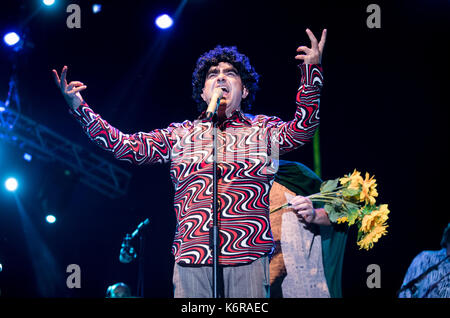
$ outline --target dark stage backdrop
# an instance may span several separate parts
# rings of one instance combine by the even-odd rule
[[[390,209],[389,234],[381,239],[371,251],[359,251],[356,245],[356,231],[350,231],[344,262],[343,297],[394,297],[412,260],[421,250],[438,250],[443,229],[450,220],[447,205],[448,161],[448,55],[448,1],[375,1],[381,7],[381,29],[367,28],[367,6],[373,1],[276,1],[188,1],[172,29],[164,31],[154,28],[153,19],[163,11],[174,13],[181,1],[97,1],[104,5],[98,15],[91,12],[92,1],[59,1],[54,7],[39,9],[40,1],[1,1],[0,30],[1,34],[26,20],[27,41],[34,43],[15,55],[2,42],[0,48],[0,100],[6,99],[13,60],[17,60],[17,79],[23,114],[132,173],[128,194],[118,199],[110,199],[78,182],[75,175],[69,180],[57,175],[66,168],[34,159],[29,163],[23,160],[21,150],[0,140],[0,180],[11,174],[21,175],[21,186],[17,194],[21,210],[13,194],[0,190],[0,261],[4,266],[0,276],[1,297],[104,297],[108,285],[121,281],[130,285],[134,294],[137,287],[137,264],[120,264],[118,257],[122,238],[146,218],[150,219],[146,237],[145,270],[145,297],[171,297],[172,289],[171,279],[173,262],[170,252],[175,226],[173,207],[173,190],[167,165],[135,167],[115,160],[88,140],[77,123],[69,116],[67,108],[52,79],[51,69],[69,65],[68,79],[85,82],[89,88],[82,94],[92,108],[117,128],[129,133],[167,127],[172,122],[195,119],[198,114],[191,96],[191,75],[198,56],[218,44],[235,46],[247,55],[261,77],[260,88],[252,112],[278,116],[285,120],[292,119],[295,109],[295,95],[299,82],[299,71],[295,57],[298,45],[310,45],[305,30],[308,26],[318,37],[323,27],[329,30],[323,61],[325,83],[322,96],[320,133],[323,179],[336,178],[357,169],[375,174],[379,187],[379,202],[388,203]],[[61,191],[57,223],[52,225],[45,223],[41,192],[48,196]],[[313,147],[309,144],[281,158],[313,166]],[[66,6],[75,2],[81,7],[81,29],[69,29],[66,25]],[[66,266],[77,263],[81,269],[81,289],[66,288]],[[375,263],[381,268],[381,288],[369,289],[366,284],[367,266]]]

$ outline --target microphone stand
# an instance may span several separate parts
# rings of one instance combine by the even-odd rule
[[[212,282],[213,294],[213,298],[219,298],[218,291],[218,274],[219,252],[219,237],[218,214],[218,187],[217,164],[217,116],[215,116],[215,121],[213,117],[213,209],[212,211],[213,215],[212,220],[213,218],[212,233],[212,247],[213,265]]]
[[[148,218],[141,222],[138,226],[135,231],[131,234],[126,234],[122,247],[125,248],[124,252],[129,253],[129,251],[133,251],[133,255],[131,255],[121,262],[127,263],[131,262],[135,258],[136,258],[136,254],[133,250],[129,250],[130,246],[129,247],[129,242],[137,236],[139,236],[139,253],[137,256],[139,258],[138,265],[138,276],[137,297],[144,297],[144,258],[145,238],[142,230],[145,226],[149,224],[149,220]],[[122,250],[121,252],[121,258],[122,256]]]
[[[137,293],[137,297],[141,297],[144,298],[144,253],[145,237],[144,237],[142,232],[139,233],[139,238],[140,244],[139,251],[138,274]]]
[[[135,231],[132,233],[131,238],[133,238],[137,235],[139,235],[139,240],[140,244],[139,249],[139,253],[138,272],[137,297],[144,297],[144,260],[145,238],[142,230],[144,226],[148,225],[149,221],[148,217],[147,219],[140,223]]]
[[[212,219],[212,226],[210,229],[210,246],[212,250],[212,290],[213,298],[219,298],[219,294],[218,290],[219,286],[218,281],[219,274],[218,270],[219,260],[219,236],[218,213],[218,187],[217,164],[217,124],[218,120],[215,109],[214,111],[207,111],[206,119],[212,121],[213,133],[213,144],[212,142],[213,150],[212,152],[213,156],[213,171],[212,175],[213,189]],[[216,105],[216,110],[218,107],[220,102],[220,98],[219,98]]]

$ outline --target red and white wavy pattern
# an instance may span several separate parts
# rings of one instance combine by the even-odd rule
[[[319,123],[319,104],[322,81],[321,67],[317,65],[301,65],[302,79],[296,98],[297,109],[293,120],[284,123],[280,118],[262,115],[252,116],[237,111],[231,119],[226,121],[218,132],[219,205],[220,253],[219,262],[224,265],[233,265],[250,262],[272,251],[274,245],[269,222],[269,194],[276,170],[278,155],[296,149],[311,139]],[[77,110],[71,112],[80,123],[87,135],[102,148],[113,153],[116,158],[135,164],[160,163],[171,162],[170,175],[175,188],[174,207],[177,219],[177,226],[172,251],[177,262],[183,262],[189,264],[210,264],[212,260],[209,235],[212,222],[212,171],[213,167],[212,146],[212,138],[213,128],[211,123],[200,120],[175,123],[164,129],[158,129],[147,133],[125,134],[113,127],[92,110],[87,104],[83,103]]]

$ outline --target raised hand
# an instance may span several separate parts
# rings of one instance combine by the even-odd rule
[[[53,69],[52,71],[54,79],[56,84],[60,90],[69,106],[74,109],[78,108],[83,101],[80,92],[88,87],[81,82],[77,81],[73,81],[68,84],[66,79],[67,73],[67,66],[64,66],[61,73],[61,79],[58,75],[57,71]]]
[[[295,55],[295,59],[302,60],[306,64],[320,64],[321,62],[323,51],[325,45],[327,30],[323,29],[320,41],[319,43],[311,30],[307,29],[306,28],[306,32],[311,42],[311,48],[304,46],[299,46],[296,51],[306,53],[304,54]]]

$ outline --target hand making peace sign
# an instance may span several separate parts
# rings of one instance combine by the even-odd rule
[[[306,64],[320,64],[326,39],[327,31],[325,28],[322,32],[320,41],[319,43],[310,29],[306,29],[306,33],[311,41],[311,49],[306,46],[300,46],[297,48],[297,52],[303,52],[306,54],[300,54],[295,56],[295,59],[302,60]]]
[[[56,84],[60,89],[66,101],[72,109],[75,109],[84,101],[80,93],[80,92],[88,87],[81,82],[77,81],[73,81],[68,84],[66,79],[67,73],[67,66],[64,66],[61,73],[61,78],[59,78],[57,71],[53,69],[52,71],[54,79]]]

